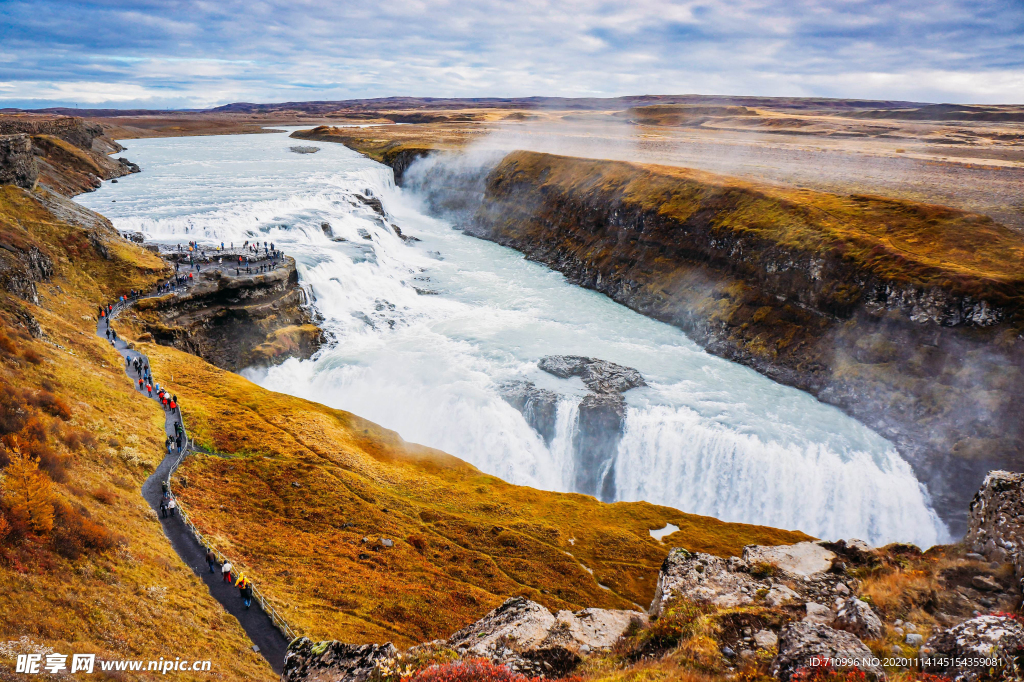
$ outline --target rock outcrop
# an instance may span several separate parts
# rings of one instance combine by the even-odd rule
[[[392,644],[376,645],[372,644],[362,645],[347,644],[336,641],[313,642],[309,638],[301,637],[291,643],[285,656],[284,667],[281,677],[281,682],[366,682],[372,678],[379,664],[396,658],[398,652]]]
[[[678,598],[711,603],[722,608],[759,604],[775,608],[792,607],[794,614],[811,621],[832,624],[853,590],[849,579],[832,571],[838,555],[814,542],[774,547],[749,546],[744,549],[743,556],[725,559],[708,554],[677,548],[672,550],[662,566],[653,600],[649,612],[652,617],[658,617],[670,602]],[[847,606],[848,612],[842,622],[845,629],[860,628],[862,620],[874,624],[879,621],[868,605],[860,601],[860,605]]]
[[[550,445],[555,436],[557,409],[560,398],[559,394],[548,390],[539,388],[532,382],[519,380],[508,382],[499,387],[502,397],[511,405],[523,414],[528,424],[542,436],[546,444]]]
[[[281,362],[289,357],[310,357],[322,344],[322,333],[315,323],[314,314],[306,304],[305,295],[299,284],[294,260],[286,257],[283,264],[276,269],[265,273],[235,276],[229,267],[201,272],[188,290],[139,301],[134,307],[144,328],[157,343],[173,346],[199,356],[220,367],[234,371],[253,366],[267,366]]]
[[[28,189],[33,189],[38,175],[38,170],[32,150],[31,138],[24,134],[0,135],[0,186],[9,184]]]
[[[884,669],[874,663],[875,656],[867,646],[851,633],[835,630],[827,625],[803,622],[791,624],[783,628],[778,640],[778,654],[771,666],[771,674],[786,682],[800,669],[823,665],[827,661],[842,660],[856,662],[850,668],[856,667],[873,679],[880,679],[885,677]]]
[[[1019,675],[1024,672],[1024,666],[1017,661],[1024,653],[1024,627],[1014,619],[1000,616],[981,616],[963,622],[947,630],[934,634],[925,644],[928,650],[925,667],[930,672],[945,674],[958,681],[975,680],[991,668],[1001,669],[1009,674],[1005,677],[995,677],[986,679],[1020,679]]]
[[[969,550],[978,553],[990,561],[1013,564],[1017,580],[1024,579],[1024,474],[1004,471],[992,471],[986,477],[981,488],[970,505],[968,531],[964,541]]]
[[[466,658],[485,658],[527,675],[557,677],[570,673],[588,653],[610,648],[634,621],[645,622],[647,617],[640,612],[597,609],[590,608],[576,612],[563,611],[553,614],[541,605],[520,597],[511,598],[478,621],[455,633],[444,645]]]
[[[539,369],[563,379],[579,377],[590,392],[579,403],[572,446],[575,465],[574,491],[596,496],[605,501],[615,500],[614,463],[622,433],[625,414],[625,399],[621,393],[647,384],[638,370],[603,360],[580,356],[546,356],[538,362]],[[529,424],[550,444],[554,438],[558,405],[562,398],[558,393],[537,387],[532,381],[509,381],[499,388],[504,399],[523,414]]]
[[[0,136],[29,140],[31,151],[31,162],[26,164],[23,151],[18,151],[13,157],[4,153],[4,144],[0,142],[0,184],[4,184],[3,176],[11,175],[21,179],[14,183],[30,189],[37,180],[39,184],[68,197],[99,188],[102,181],[116,178],[141,171],[138,166],[122,157],[115,159],[109,156],[124,149],[119,144],[105,137],[103,127],[77,117],[22,115],[0,115]],[[23,147],[24,142],[17,142],[19,150]]]

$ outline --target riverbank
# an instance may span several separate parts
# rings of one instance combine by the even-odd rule
[[[807,391],[843,409],[894,441],[912,465],[955,535],[964,532],[965,506],[989,468],[1014,467],[1024,436],[1014,407],[1022,398],[1016,378],[1024,364],[1020,338],[1024,239],[990,219],[950,209],[877,197],[826,194],[767,186],[687,170],[522,152],[473,157],[432,150],[428,141],[365,139],[362,130],[296,132],[297,138],[341,141],[394,166],[402,182],[472,234],[510,246],[633,309],[682,328],[709,351],[747,365],[772,378]]]

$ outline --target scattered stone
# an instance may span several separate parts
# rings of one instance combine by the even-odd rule
[[[806,615],[803,619],[803,622],[812,623],[829,624],[833,621],[834,617],[830,608],[821,604],[811,602],[805,603]]]
[[[766,649],[776,647],[778,643],[778,636],[770,630],[762,629],[753,635],[754,642],[759,649]]]
[[[990,659],[995,656],[1005,662],[1024,654],[1024,626],[1010,618],[998,616],[981,616],[960,623],[949,629],[935,634],[928,639],[926,646],[934,652],[930,667],[926,667],[927,672],[939,672],[953,675],[956,680],[969,682],[976,679],[987,670],[987,666],[976,667],[956,666],[956,659]],[[955,664],[939,666],[934,663],[951,663]]]
[[[1003,590],[1002,586],[991,577],[983,575],[975,575],[971,580],[971,585],[976,589],[981,591],[998,592]]]
[[[281,678],[282,682],[334,682],[341,680],[348,682],[365,682],[371,678],[379,661],[395,658],[398,652],[392,644],[378,645],[374,644],[360,645],[345,644],[337,641],[326,641],[315,643],[306,637],[301,637],[292,642],[289,646],[284,659],[284,668]]]
[[[799,594],[785,585],[773,585],[765,596],[764,601],[766,605],[774,608],[799,602],[801,598]]]
[[[320,148],[312,146],[293,146],[288,149],[293,152],[299,154],[312,154],[320,151]]]
[[[920,647],[924,643],[924,639],[922,635],[917,633],[911,633],[906,635],[905,642],[907,644],[914,647]]]
[[[721,648],[723,656],[727,658],[733,658],[737,655],[734,650],[727,646]]]
[[[862,639],[878,639],[882,637],[883,631],[882,622],[867,603],[856,598],[852,597],[840,602],[833,627],[850,632]]]
[[[814,623],[800,622],[789,624],[783,629],[779,638],[779,652],[771,666],[771,674],[786,682],[810,660],[817,657],[833,659],[841,659],[861,661],[860,670],[875,679],[885,676],[882,668],[873,664],[874,654],[853,634],[843,631],[834,630],[826,625]]]
[[[394,541],[388,538],[383,537],[379,539],[383,546],[387,548],[392,548],[394,545]]]
[[[987,559],[981,554],[973,552],[968,552],[970,553],[965,554],[965,558],[970,560],[979,561],[984,561]]]

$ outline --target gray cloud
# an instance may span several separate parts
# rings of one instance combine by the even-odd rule
[[[1019,103],[1024,95],[1024,4],[1018,0],[913,0],[696,0],[690,1],[396,0],[386,3],[285,0],[240,1],[5,0],[0,25],[0,104],[37,105],[203,107],[235,101],[276,101],[407,95],[434,96],[606,96],[653,93],[701,93],[906,99],[939,101]]]

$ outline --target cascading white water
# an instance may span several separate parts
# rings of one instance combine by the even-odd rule
[[[560,473],[559,479],[563,486],[574,479],[576,470],[575,453],[575,445],[578,434],[578,423],[580,398],[572,396],[559,401],[556,414],[555,433],[549,446],[552,461],[555,467]]]
[[[724,519],[799,529],[821,537],[860,537],[876,544],[897,539],[929,546],[949,537],[912,472],[888,442],[851,418],[804,393],[777,384],[751,370],[704,353],[675,328],[640,316],[596,293],[567,284],[563,277],[505,248],[464,235],[446,223],[424,215],[417,197],[394,187],[390,170],[339,145],[323,144],[317,154],[297,155],[287,150],[295,141],[271,135],[131,140],[128,155],[145,170],[78,199],[110,217],[120,230],[145,232],[150,239],[174,243],[197,239],[209,245],[255,239],[273,241],[296,260],[304,283],[335,342],[312,359],[246,373],[264,386],[348,410],[400,432],[404,438],[443,449],[513,483],[566,491],[574,480],[576,419],[585,389],[579,379],[560,380],[537,369],[537,360],[545,355],[577,353],[640,369],[649,385],[626,393],[628,409],[614,474],[618,498],[646,500]],[[502,383],[524,379],[562,395],[550,446],[500,394]],[[389,214],[385,223],[358,196],[381,198]],[[403,242],[387,222],[422,241]]]

